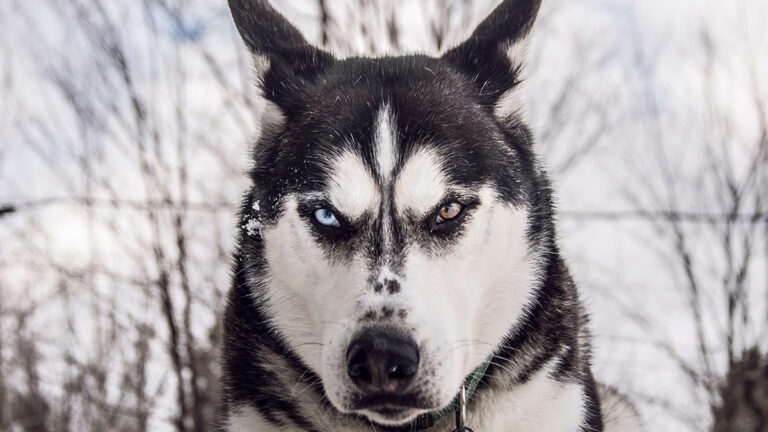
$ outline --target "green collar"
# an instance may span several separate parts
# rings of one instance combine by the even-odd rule
[[[439,410],[423,414],[419,416],[414,420],[404,430],[416,431],[430,428],[439,420],[448,415],[456,412],[459,408],[458,394],[448,406]],[[465,389],[465,398],[467,403],[472,396],[480,382],[485,375],[494,355],[490,355],[480,366],[479,365],[467,379],[464,385]]]

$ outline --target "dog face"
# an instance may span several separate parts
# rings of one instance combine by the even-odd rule
[[[423,56],[337,59],[305,42],[302,36],[262,0],[230,0],[233,17],[254,58],[258,83],[266,104],[260,140],[255,149],[254,187],[244,213],[242,247],[251,272],[254,300],[264,304],[273,329],[321,380],[328,399],[342,412],[361,414],[380,424],[403,424],[421,413],[447,406],[467,376],[503,343],[533,294],[535,244],[529,180],[523,159],[530,156],[527,128],[519,122],[514,92],[521,75],[521,49],[538,9],[539,1],[504,1],[477,29],[467,41],[438,58]]]

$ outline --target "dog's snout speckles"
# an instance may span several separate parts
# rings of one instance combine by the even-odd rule
[[[379,309],[367,309],[358,319],[359,322],[370,322],[380,320],[389,320],[396,317],[398,319],[402,320],[406,318],[408,314],[407,310],[403,308],[396,308],[390,305],[384,305]]]
[[[401,286],[399,282],[395,279],[384,279],[383,281],[379,280],[373,282],[373,288],[375,293],[381,293],[385,291],[390,294],[395,294],[401,291]]]
[[[376,293],[381,293],[384,287],[384,284],[378,281],[375,281],[373,284],[375,294]]]
[[[400,284],[397,280],[391,279],[389,279],[385,281],[385,285],[389,294],[394,294],[399,292],[401,288]]]

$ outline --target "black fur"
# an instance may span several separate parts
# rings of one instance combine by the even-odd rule
[[[591,370],[586,318],[574,285],[557,247],[551,191],[546,175],[535,158],[530,130],[516,117],[498,118],[493,110],[501,95],[518,85],[521,64],[513,64],[505,53],[509,45],[525,37],[534,21],[540,0],[506,0],[480,25],[469,40],[438,58],[421,55],[336,60],[329,54],[308,44],[299,32],[269,6],[266,0],[229,0],[234,20],[250,52],[269,60],[270,66],[258,83],[265,98],[279,107],[285,122],[263,135],[255,146],[252,187],[244,201],[241,218],[253,217],[254,203],[259,203],[258,219],[267,226],[281,216],[280,198],[289,193],[322,191],[329,180],[323,157],[349,149],[359,154],[377,176],[373,137],[375,116],[381,106],[389,104],[397,124],[399,150],[395,173],[418,146],[430,145],[447,159],[446,174],[452,182],[470,188],[491,183],[507,202],[531,208],[528,237],[532,247],[542,251],[540,264],[543,276],[532,307],[499,348],[477,394],[491,387],[507,388],[524,382],[544,365],[557,358],[557,379],[582,383],[588,398],[585,431],[602,431],[599,402]],[[307,417],[291,400],[289,387],[273,372],[276,361],[314,394],[330,413],[335,410],[325,396],[318,376],[303,364],[272,326],[253,280],[259,280],[265,265],[260,236],[250,236],[243,228],[235,256],[233,283],[224,320],[224,375],[225,401],[230,409],[249,402],[270,422],[280,426],[288,421],[305,431],[321,431],[315,419]],[[357,225],[375,225],[383,213],[366,215],[363,221],[343,221],[347,230],[332,238],[317,229],[317,235],[336,259],[345,260],[358,250],[367,250],[373,267],[381,253],[381,228],[363,232]],[[451,242],[440,236],[424,235],[423,220],[394,221],[394,251],[405,251],[412,241],[424,246],[443,247]],[[378,315],[405,317],[406,310],[370,310],[361,319],[375,319]],[[370,289],[395,293],[402,289],[396,282],[383,285],[372,280]],[[369,424],[363,419],[347,415],[349,423],[359,422],[361,430],[394,430]],[[300,203],[300,211],[309,213],[319,203]],[[470,203],[478,197],[466,196],[461,200]],[[461,235],[460,229],[445,236]],[[473,217],[469,208],[465,217]]]

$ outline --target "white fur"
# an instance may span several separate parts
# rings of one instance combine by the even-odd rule
[[[268,422],[253,408],[247,405],[243,405],[231,411],[228,416],[227,432],[253,432],[257,431],[264,432],[268,432],[276,430],[274,426]],[[300,432],[295,428],[281,428],[281,432]]]
[[[256,124],[259,125],[260,132],[278,130],[285,122],[285,116],[281,109],[273,102],[264,97],[263,91],[259,90],[261,96],[259,99],[260,104],[257,107],[256,114],[257,120]],[[267,57],[255,54],[252,54],[252,67],[255,79],[258,83],[262,83],[264,78],[270,67],[271,63]],[[260,85],[256,87],[261,89]]]
[[[397,133],[394,127],[393,114],[390,107],[385,104],[379,111],[375,127],[375,138],[377,166],[381,180],[381,195],[388,200],[390,193],[389,186],[397,158],[396,144]],[[393,243],[392,236],[391,208],[386,205],[383,210],[382,221],[382,247],[383,259],[385,264],[379,277],[379,282],[384,283],[386,279],[398,279],[389,269]]]
[[[274,103],[268,100],[262,98],[263,105],[261,106],[258,121],[259,126],[260,125],[260,131],[275,130],[281,127],[285,122],[285,116],[281,109]]]
[[[375,128],[376,158],[379,173],[382,178],[384,184],[387,184],[391,178],[393,170],[397,160],[396,143],[396,132],[393,128],[393,113],[388,105],[384,105],[378,113]]]
[[[512,43],[507,47],[506,52],[509,60],[514,67],[516,67],[524,65],[528,49],[531,34],[529,32],[526,36],[519,40]]]
[[[401,216],[407,209],[420,215],[440,203],[446,192],[447,184],[440,159],[434,150],[427,148],[421,148],[409,157],[395,180],[394,197],[396,210]]]
[[[525,101],[519,84],[508,90],[500,96],[494,108],[494,114],[501,119],[506,119],[509,115],[518,114],[524,111],[525,107]],[[521,40],[511,43],[506,50],[507,56],[513,67],[520,67],[518,70],[521,76],[518,76],[518,81],[523,81],[525,69],[525,60],[530,38],[530,33]]]
[[[271,63],[270,59],[266,56],[261,55],[257,54],[252,54],[252,63],[253,75],[258,83],[262,83],[265,76],[271,67]]]
[[[405,268],[404,294],[412,311],[411,319],[419,330],[420,342],[442,360],[442,370],[437,370],[441,379],[436,383],[442,402],[447,403],[453,397],[462,379],[483,362],[521,315],[532,294],[533,274],[527,251],[526,229],[527,212],[498,202],[491,189],[487,187],[480,191],[481,205],[474,209],[466,224],[463,235],[449,252],[437,256],[417,249],[408,253]]]
[[[364,263],[360,262],[343,265],[331,262],[312,236],[308,222],[298,215],[296,197],[289,195],[285,200],[285,212],[276,225],[263,229],[264,248],[269,269],[268,288],[265,293],[274,323],[305,362],[315,371],[321,371],[321,347],[314,344],[323,342],[325,331],[333,331],[343,324],[341,319],[354,316],[355,297],[367,275]]]
[[[604,428],[604,432],[643,432],[643,427],[642,422],[634,406],[628,401],[611,388],[604,386],[599,386],[598,391],[601,403],[601,413],[603,418]]]
[[[353,220],[358,218],[366,212],[377,208],[381,198],[378,186],[374,179],[372,174],[365,164],[358,155],[350,151],[344,151],[329,163],[329,169],[332,175],[327,194],[330,201],[344,216]]]
[[[583,390],[578,384],[558,382],[550,377],[552,366],[541,369],[525,383],[518,386],[512,391],[486,393],[478,403],[477,408],[469,413],[466,423],[475,431],[499,432],[513,431],[518,432],[577,432],[576,426],[581,423],[585,411]]]
[[[520,88],[520,84],[502,94],[494,107],[494,113],[497,118],[504,120],[509,116],[514,114],[516,115],[520,115],[524,113],[526,107],[525,100],[522,94],[522,89]]]

